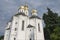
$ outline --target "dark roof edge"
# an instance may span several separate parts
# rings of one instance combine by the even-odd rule
[[[34,15],[29,18],[31,19],[35,18],[42,19],[40,17],[36,16],[35,17]]]
[[[28,16],[26,15],[22,12],[21,12],[16,14],[13,16],[23,15],[24,16]]]

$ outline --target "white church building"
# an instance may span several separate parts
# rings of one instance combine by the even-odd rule
[[[43,28],[42,20],[39,16],[38,18],[37,12],[38,14],[37,10],[33,9],[32,10],[30,13],[31,13],[31,16],[29,16],[29,9],[27,5],[22,5],[24,6],[20,6],[19,10],[18,8],[18,13],[16,13],[8,23],[6,29],[5,27],[5,31],[4,40],[44,40],[44,37]]]

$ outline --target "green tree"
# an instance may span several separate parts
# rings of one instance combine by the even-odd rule
[[[55,27],[56,28],[52,30],[55,31],[49,36],[51,36],[51,40],[60,40],[60,17],[59,15],[57,22],[58,22]]]
[[[4,35],[2,35],[1,37],[0,35],[0,40],[3,39],[4,39]]]
[[[43,18],[45,25],[44,31],[45,37],[46,40],[55,40],[59,39],[59,35],[58,35],[60,32],[59,33],[60,25],[60,18],[57,13],[52,12],[49,8],[47,8],[48,12],[43,14]],[[58,28],[59,28],[59,29],[58,30]],[[56,34],[56,35],[55,36],[55,34]]]

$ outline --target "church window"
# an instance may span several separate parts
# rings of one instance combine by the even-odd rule
[[[15,32],[17,29],[18,28],[15,28]]]
[[[17,23],[18,22],[14,23],[17,24]]]
[[[38,22],[38,31],[40,31],[40,26]]]
[[[16,38],[13,39],[16,40]]]
[[[22,30],[24,30],[24,21],[22,21]]]
[[[31,38],[29,39],[31,40]]]

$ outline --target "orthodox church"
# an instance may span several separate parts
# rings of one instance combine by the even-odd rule
[[[16,13],[8,23],[6,29],[5,27],[5,31],[4,40],[44,40],[44,36],[43,29],[42,20],[39,16],[38,18],[37,12],[38,14],[37,10],[33,9],[32,8],[31,15],[30,17],[29,14],[29,7],[26,5],[22,5],[24,6],[20,6],[19,10],[18,8],[18,13]]]

